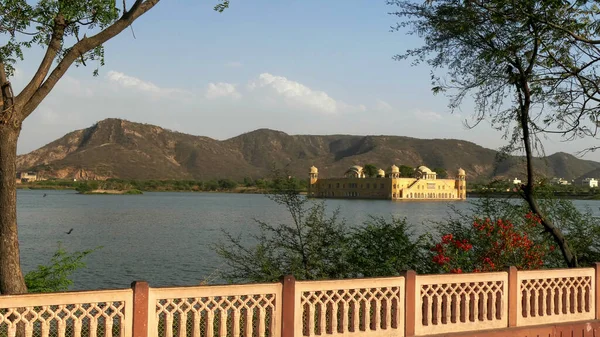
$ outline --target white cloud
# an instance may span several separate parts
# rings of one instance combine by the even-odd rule
[[[159,93],[162,89],[152,83],[144,81],[135,77],[129,76],[123,73],[111,70],[107,73],[106,77],[111,81],[116,83],[124,87],[134,88],[142,91],[146,91],[155,93]]]
[[[443,119],[442,115],[438,113],[432,111],[428,111],[416,110],[413,114],[418,120],[432,122],[438,121],[442,119]]]
[[[230,97],[234,99],[238,99],[242,96],[237,90],[235,85],[228,83],[221,82],[217,83],[209,83],[204,96],[208,99],[213,99],[225,97]]]
[[[380,99],[378,99],[375,104],[374,109],[379,112],[385,112],[387,113],[392,112],[395,110],[394,109],[391,104],[390,104],[387,102]]]
[[[155,95],[163,95],[167,96],[171,95],[178,94],[174,99],[188,98],[186,97],[194,94],[188,91],[188,90],[176,88],[166,88],[160,87],[155,84],[151,82],[147,81],[131,76],[125,74],[121,72],[111,70],[107,73],[106,78],[111,82],[115,83],[120,86],[126,88],[137,90]]]
[[[269,73],[261,73],[256,80],[249,83],[248,88],[251,91],[260,88],[265,88],[269,90],[273,93],[283,98],[286,104],[292,107],[304,109],[311,109],[321,113],[329,114],[333,114],[350,111],[365,111],[366,107],[362,105],[357,106],[353,106],[340,101],[335,100],[326,93],[322,91],[314,90],[298,82],[285,78],[287,77],[273,75]]]
[[[242,67],[243,64],[242,63],[237,61],[232,61],[234,62],[229,62],[225,63],[225,66],[228,67],[234,67],[232,68]]]

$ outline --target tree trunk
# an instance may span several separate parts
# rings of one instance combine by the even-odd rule
[[[574,268],[578,267],[577,259],[561,230],[554,225],[550,219],[544,216],[538,204],[534,194],[535,178],[535,174],[533,166],[533,158],[532,141],[529,126],[529,110],[531,103],[529,86],[527,80],[521,79],[523,94],[519,96],[521,104],[520,109],[520,115],[519,115],[523,137],[522,139],[526,156],[527,184],[521,187],[524,193],[524,197],[529,206],[530,210],[541,219],[541,222],[546,232],[550,233],[561,251],[566,264],[570,268]]]
[[[19,294],[26,293],[27,290],[21,268],[18,235],[16,205],[16,165],[17,143],[20,129],[11,123],[0,124],[0,205],[2,205],[2,209],[0,209],[0,292],[3,294]]]

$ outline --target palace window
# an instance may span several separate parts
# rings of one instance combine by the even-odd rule
[[[381,182],[380,188],[384,189],[382,188],[384,188],[384,184],[382,183]]]
[[[336,185],[336,188],[339,188],[340,186],[340,185],[338,182]]]

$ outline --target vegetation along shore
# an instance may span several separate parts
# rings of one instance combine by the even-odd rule
[[[74,190],[82,194],[143,194],[143,192],[211,192],[234,193],[253,193],[262,194],[277,188],[277,182],[272,179],[256,179],[246,178],[240,182],[230,179],[222,179],[205,181],[195,180],[144,180],[110,179],[103,181],[77,181],[56,179],[23,183],[18,185],[18,189],[61,190]],[[467,197],[482,197],[503,198],[518,197],[514,185],[493,183],[483,183],[475,184],[467,190]],[[564,186],[548,185],[553,192],[554,197],[562,199],[593,200],[600,200],[600,190],[596,188],[587,188],[583,186]],[[296,187],[301,193],[305,193],[307,189],[307,181],[303,179],[291,178]]]

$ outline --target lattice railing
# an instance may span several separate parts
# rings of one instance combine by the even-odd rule
[[[392,278],[362,279],[327,281],[295,282],[295,336],[336,336],[359,335],[378,336],[383,335],[400,337],[404,335],[404,307],[405,281],[404,277],[394,277]]]
[[[595,271],[592,267],[583,269],[554,270],[522,271],[518,272],[518,301],[519,309],[517,315],[517,325],[521,326],[539,324],[595,319]]]
[[[276,284],[187,287],[183,288],[156,288],[150,289],[149,296],[150,310],[155,310],[155,316],[151,314],[149,319],[150,331],[150,336],[174,337],[279,337],[281,333],[281,284]]]
[[[415,303],[415,333],[419,335],[501,328],[507,326],[508,290],[508,273],[494,273],[462,274],[417,276],[416,283],[417,297]]]
[[[6,296],[0,296],[0,336],[49,337],[131,337],[132,327],[132,289],[125,290],[37,294]]]

